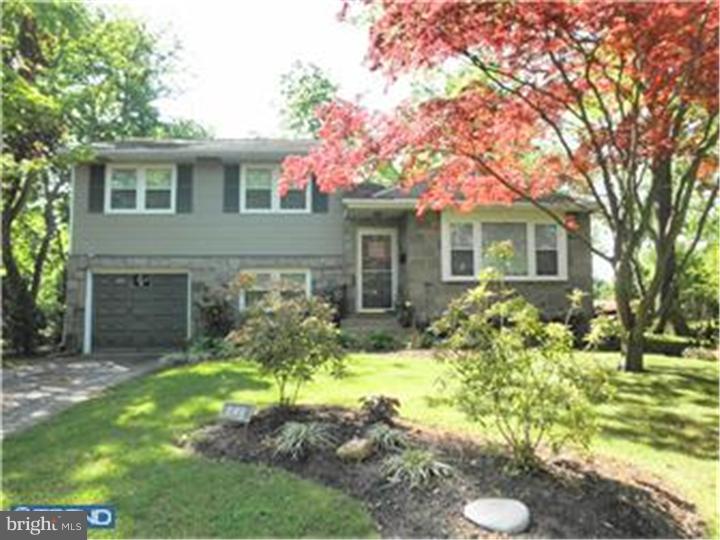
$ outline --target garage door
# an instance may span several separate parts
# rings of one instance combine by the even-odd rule
[[[187,338],[187,310],[188,276],[184,274],[93,274],[93,349],[134,349],[138,350],[180,347]]]

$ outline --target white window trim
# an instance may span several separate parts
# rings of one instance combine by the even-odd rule
[[[357,229],[356,242],[356,310],[359,313],[384,313],[393,310],[397,302],[398,290],[398,265],[399,261],[398,250],[398,236],[397,229],[393,228],[365,227],[360,227]],[[363,308],[362,303],[362,237],[369,235],[386,235],[391,237],[391,260],[392,270],[391,274],[392,278],[391,293],[392,299],[390,308]]]
[[[174,164],[162,163],[147,163],[143,164],[129,163],[119,163],[106,166],[105,178],[104,201],[104,212],[107,214],[174,214],[176,210],[177,182],[177,169]],[[171,173],[171,192],[170,199],[171,205],[169,209],[145,209],[146,187],[146,169],[165,168],[170,169]],[[132,209],[113,209],[111,206],[111,195],[112,189],[111,185],[112,173],[114,169],[136,169],[137,173],[136,194],[136,207]]]
[[[271,283],[275,283],[279,282],[283,274],[305,274],[305,293],[307,297],[310,297],[312,293],[312,274],[310,269],[304,268],[252,268],[254,269],[241,270],[242,273],[247,274],[270,274],[271,278]],[[238,308],[241,312],[247,310],[245,294],[245,289],[239,292],[238,301]]]
[[[525,215],[512,216],[512,211],[499,212],[486,213],[480,212],[474,215],[452,214],[444,211],[441,215],[441,258],[442,278],[444,282],[476,282],[481,268],[482,223],[524,223],[527,228],[528,275],[507,275],[503,278],[509,282],[553,282],[568,281],[567,231],[558,224],[557,231],[558,275],[537,275],[536,266],[535,233],[535,224],[557,224],[550,219],[543,216]],[[451,248],[450,225],[454,223],[468,223],[473,222],[473,255],[474,270],[472,276],[456,276],[451,274]]]
[[[308,182],[305,188],[305,208],[297,209],[285,209],[281,207],[281,198],[279,193],[280,165],[261,163],[243,163],[241,166],[241,171],[239,195],[240,199],[239,206],[241,212],[249,214],[307,214],[312,212],[312,182]],[[271,185],[271,207],[267,209],[247,208],[246,206],[247,168],[254,169],[265,169],[271,171],[272,180]]]

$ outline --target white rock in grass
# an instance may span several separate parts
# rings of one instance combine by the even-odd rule
[[[475,500],[466,505],[464,509],[464,516],[474,523],[488,530],[510,534],[517,534],[526,530],[530,523],[530,513],[528,507],[523,503],[517,500],[500,498],[484,498]]]

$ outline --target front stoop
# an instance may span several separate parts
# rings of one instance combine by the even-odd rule
[[[413,329],[401,326],[397,319],[395,313],[368,314],[353,314],[342,320],[340,324],[342,330],[351,335],[362,338],[374,333],[383,333],[391,335],[404,343],[408,343],[413,333]]]

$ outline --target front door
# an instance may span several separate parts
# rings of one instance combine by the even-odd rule
[[[395,229],[384,229],[368,228],[358,230],[358,287],[357,306],[359,312],[368,312],[385,311],[393,309],[397,290],[397,234]]]

